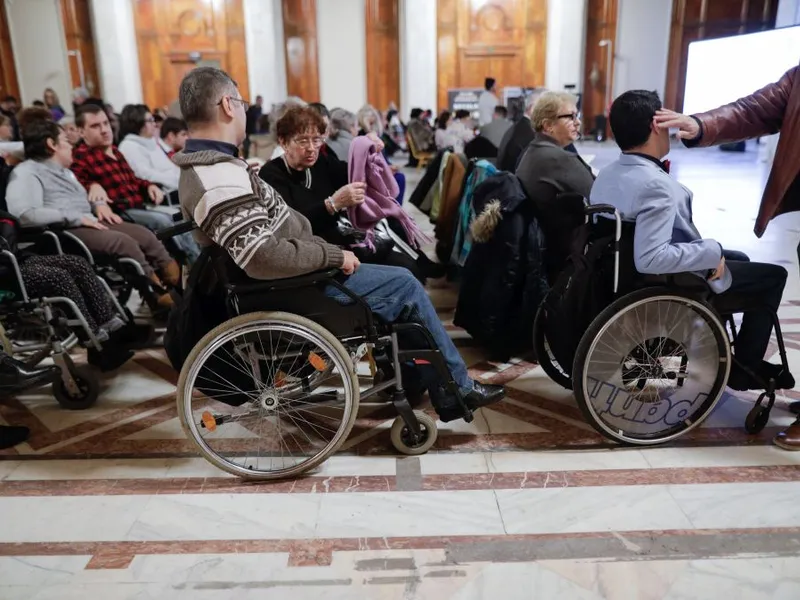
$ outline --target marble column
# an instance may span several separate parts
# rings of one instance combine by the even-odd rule
[[[134,21],[133,7],[131,0],[91,0],[92,25],[95,41],[95,48],[101,87],[99,91],[106,102],[111,103],[118,112],[126,104],[143,102],[143,94]]]

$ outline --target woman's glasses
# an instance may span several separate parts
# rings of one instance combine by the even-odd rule
[[[313,148],[314,149],[320,148],[325,142],[325,138],[320,136],[316,137],[307,137],[297,137],[292,140],[295,144],[303,148],[309,149]]]

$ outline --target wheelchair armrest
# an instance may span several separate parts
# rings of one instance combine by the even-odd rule
[[[665,285],[678,288],[682,290],[693,292],[709,292],[710,290],[708,283],[703,277],[693,272],[678,273],[663,275],[644,275],[642,280],[651,285]]]
[[[178,220],[175,225],[161,230],[156,233],[156,237],[161,241],[165,241],[183,233],[187,233],[195,229],[196,226],[194,222],[190,220]]]
[[[245,294],[306,287],[322,282],[331,281],[340,273],[340,269],[331,269],[323,271],[318,271],[296,277],[274,280],[267,280],[255,282],[239,283],[232,283],[226,284],[226,288],[231,292],[237,294]]]

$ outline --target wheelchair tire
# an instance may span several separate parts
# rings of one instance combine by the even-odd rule
[[[392,444],[397,451],[403,454],[412,456],[425,454],[436,442],[438,435],[436,420],[426,413],[419,411],[413,411],[420,425],[423,438],[415,443],[410,440],[410,432],[403,419],[399,415],[393,422],[390,433],[391,440]]]
[[[336,451],[346,440],[356,419],[359,401],[358,379],[349,353],[331,332],[307,318],[284,312],[256,312],[237,316],[221,324],[204,336],[192,349],[181,370],[177,388],[177,405],[178,415],[186,435],[205,459],[226,472],[248,480],[271,480],[297,476],[317,466]],[[313,445],[312,437],[330,435],[322,448],[295,464],[284,466],[286,448],[290,459],[296,458],[288,443],[284,446],[285,432],[302,453],[306,443]],[[321,374],[327,372],[340,377],[342,385],[315,395],[310,387],[325,383]],[[193,406],[193,398],[209,399],[209,408],[198,415]],[[200,382],[204,379],[215,386],[228,386],[218,398],[208,393],[219,389]],[[257,444],[258,453],[253,464],[247,464],[253,457],[247,454],[252,444]],[[272,469],[273,459],[277,457],[276,443],[279,447],[282,468]],[[277,434],[262,435],[274,417]],[[284,333],[290,337],[283,345],[292,353],[279,356]],[[256,386],[253,393],[246,392],[239,386],[250,381]],[[331,410],[341,410],[341,418],[335,419],[324,413]],[[301,420],[311,428],[292,434]],[[245,351],[248,362],[233,364],[228,357],[237,361]],[[295,376],[293,369],[301,356],[299,367],[303,374]],[[215,358],[217,350],[227,351],[227,357]],[[253,421],[257,432],[247,428],[249,418]],[[318,419],[335,420],[335,426]],[[225,423],[232,423],[233,427],[223,431]],[[234,374],[232,385],[225,374]],[[341,408],[332,408],[331,403],[341,403]],[[262,450],[261,439],[270,447]],[[232,438],[237,434],[245,434],[240,440]],[[261,466],[268,460],[269,468]],[[226,349],[231,344],[235,352]],[[218,442],[220,449],[213,447]]]
[[[604,310],[591,324],[581,339],[574,363],[573,378],[576,401],[587,420],[604,437],[629,445],[653,445],[671,441],[699,425],[712,411],[724,392],[731,365],[731,350],[724,323],[706,303],[665,288],[647,288],[621,297]]]
[[[71,373],[73,378],[79,389],[79,394],[72,394],[67,388],[61,376],[53,382],[52,387],[53,394],[60,406],[65,409],[70,410],[84,410],[93,406],[96,402],[98,398],[100,389],[100,384],[94,371],[88,367],[75,367]]]
[[[545,325],[546,313],[543,305],[540,305],[537,311],[533,328],[533,346],[537,361],[549,378],[562,387],[568,390],[572,390],[572,380],[569,374],[559,365],[548,346],[545,334]]]

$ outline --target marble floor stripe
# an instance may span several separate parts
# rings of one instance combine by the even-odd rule
[[[566,488],[665,485],[800,482],[800,465],[623,469],[438,474],[421,475],[419,459],[412,457],[398,461],[398,476],[316,476],[287,481],[251,483],[228,477],[204,477],[44,480],[0,480],[0,497],[53,497],[186,494],[328,494],[401,491],[449,491]]]
[[[445,550],[446,563],[485,562],[521,562],[564,559],[669,560],[705,558],[721,558],[746,554],[750,556],[795,556],[800,540],[800,527],[745,529],[688,529],[533,534],[387,537],[251,540],[48,542],[0,543],[0,557],[92,556],[85,569],[125,569],[136,556],[167,555],[289,553],[288,566],[329,566],[334,552],[362,552],[404,550]]]

